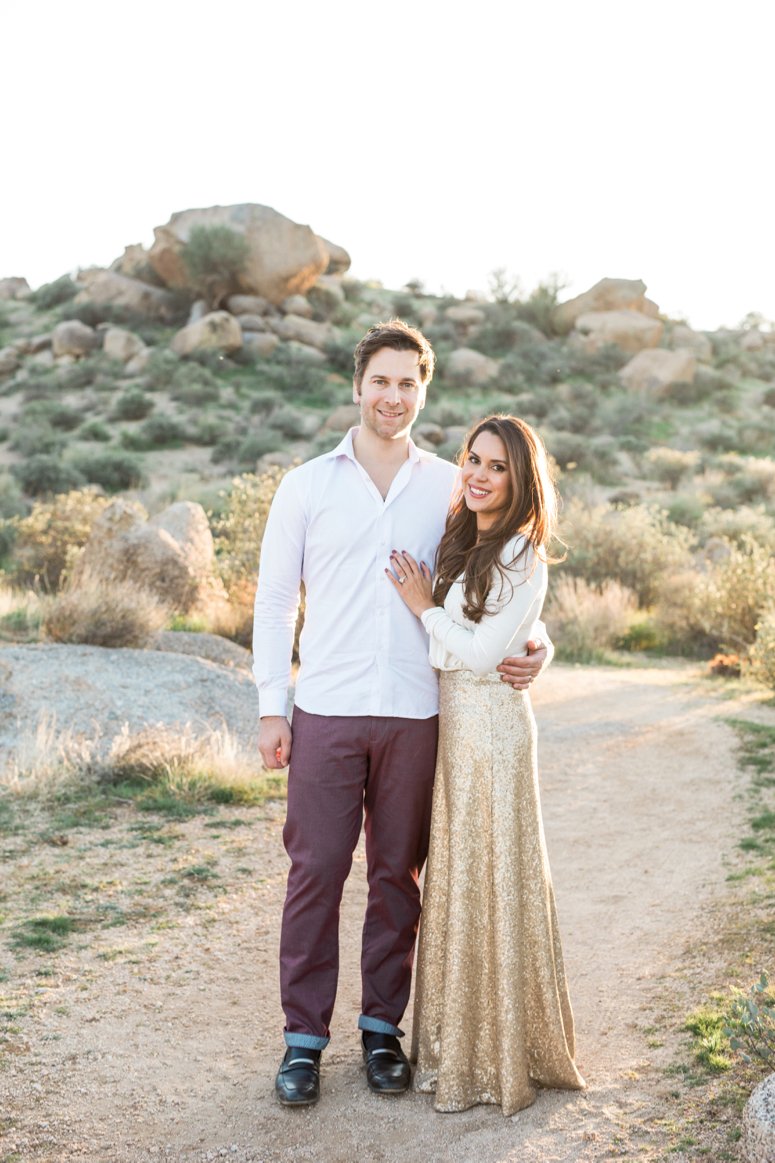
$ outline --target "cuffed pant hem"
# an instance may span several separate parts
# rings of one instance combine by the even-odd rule
[[[325,1036],[318,1036],[295,1032],[284,1031],[284,1038],[286,1046],[321,1051],[328,1045],[330,1038]]]
[[[404,1032],[398,1027],[380,1019],[361,1014],[358,1021],[358,1028],[363,1031],[381,1033],[400,1037],[404,1037]]]

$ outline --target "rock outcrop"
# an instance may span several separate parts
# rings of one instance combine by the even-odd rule
[[[212,350],[227,353],[239,350],[243,344],[242,331],[236,318],[227,311],[218,311],[209,313],[177,332],[170,342],[171,349],[178,355],[184,357],[189,356],[199,351]]]
[[[79,271],[77,282],[81,289],[74,299],[74,303],[94,303],[98,305],[110,305],[123,307],[134,312],[164,321],[173,318],[176,312],[175,298],[169,291],[157,286],[152,286],[138,279],[111,270],[95,269]]]
[[[499,370],[499,362],[473,349],[462,347],[453,351],[445,362],[444,371],[446,376],[456,382],[479,386],[489,383],[497,374]]]
[[[278,305],[291,295],[305,293],[331,266],[331,253],[326,243],[316,235],[309,226],[298,224],[269,207],[255,203],[187,210],[173,214],[168,223],[155,229],[155,241],[149,253],[149,261],[167,287],[188,288],[191,282],[183,258],[183,249],[195,226],[227,226],[244,237],[248,250],[246,261],[238,280],[239,290],[248,294],[259,295]],[[335,269],[344,269],[341,257]]]
[[[590,312],[627,311],[633,311],[653,317],[658,314],[658,306],[645,297],[646,285],[642,280],[603,278],[586,292],[557,306],[554,311],[552,320],[555,330],[561,334],[567,333],[576,325],[579,317]]]
[[[98,333],[92,328],[78,320],[66,320],[57,324],[52,333],[52,350],[55,357],[70,356],[78,358],[89,354],[99,346],[100,340]]]
[[[686,350],[670,351],[663,349],[652,349],[639,352],[619,371],[619,376],[624,386],[631,390],[658,393],[673,384],[693,382],[697,363],[694,353]]]
[[[608,344],[616,345],[624,351],[633,354],[647,348],[654,348],[660,341],[664,325],[658,320],[631,310],[617,310],[615,311],[596,311],[583,314],[576,319],[576,329],[586,350],[593,353]]]

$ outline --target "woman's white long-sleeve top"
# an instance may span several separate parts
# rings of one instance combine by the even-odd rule
[[[463,577],[457,579],[450,588],[443,607],[435,607],[422,613],[421,620],[430,637],[430,663],[439,670],[467,669],[480,676],[493,672],[504,657],[525,655],[527,641],[544,635],[540,617],[547,586],[547,565],[530,546],[514,565],[510,565],[525,544],[525,538],[520,534],[505,545],[501,555],[505,578],[497,573],[487,599],[487,612],[478,624],[464,617],[462,610],[464,602]]]

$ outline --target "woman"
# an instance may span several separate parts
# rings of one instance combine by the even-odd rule
[[[418,960],[413,1043],[416,1089],[434,1093],[437,1111],[459,1111],[480,1103],[497,1103],[507,1116],[535,1101],[536,1086],[580,1089],[585,1085],[574,1063],[574,1034],[542,824],[537,778],[535,726],[528,694],[501,683],[495,667],[506,654],[524,653],[543,605],[547,576],[547,547],[554,524],[556,497],[541,439],[522,420],[496,415],[479,423],[466,439],[461,467],[461,492],[451,509],[437,556],[435,585],[428,566],[394,551],[388,576],[400,596],[430,634],[430,659],[440,673],[440,738]]]

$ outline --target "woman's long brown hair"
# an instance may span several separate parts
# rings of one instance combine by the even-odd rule
[[[503,441],[507,454],[510,489],[509,503],[489,529],[478,532],[476,514],[467,508],[462,490],[453,500],[436,558],[436,578],[433,594],[434,603],[441,606],[453,583],[462,576],[464,580],[464,616],[477,624],[487,612],[486,601],[497,571],[506,582],[505,568],[513,567],[532,545],[536,555],[546,557],[546,548],[554,530],[556,520],[557,496],[543,443],[535,431],[521,419],[507,415],[492,415],[476,424],[466,438],[458,463],[463,466],[478,435],[490,431]],[[525,542],[513,561],[502,562],[501,557],[505,544],[519,533],[524,534]]]

